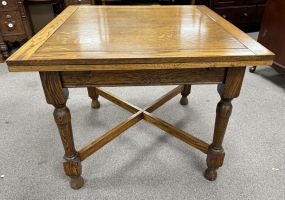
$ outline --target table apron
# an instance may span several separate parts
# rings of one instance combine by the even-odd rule
[[[206,83],[221,83],[225,80],[226,68],[196,68],[192,69],[168,69],[164,70],[160,69],[154,70],[112,71],[68,71],[60,72],[63,87],[69,87],[102,86],[117,86],[140,85],[163,85],[197,83],[197,84]]]

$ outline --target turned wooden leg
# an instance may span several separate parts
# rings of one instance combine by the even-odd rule
[[[225,134],[229,118],[231,114],[232,109],[231,100],[233,99],[225,99],[222,97],[221,101],[218,103],[216,113],[216,118],[215,125],[213,142],[209,147],[207,155],[207,164],[208,168],[205,173],[205,175],[207,179],[212,181],[216,179],[217,175],[217,174],[216,170],[220,167],[222,166],[225,154],[222,146],[222,142]]]
[[[66,103],[68,96],[68,92],[67,88],[62,88],[60,77],[58,72],[41,72],[40,75],[47,102],[47,103],[51,104],[55,107],[54,114],[54,118],[57,125],[65,152],[63,164],[65,174],[71,178],[70,182],[70,186],[74,189],[79,189],[84,185],[84,181],[81,175],[82,171],[81,162],[79,158],[78,153],[75,148],[74,143],[72,130],[71,119],[71,115]]]
[[[91,106],[92,108],[96,109],[100,108],[100,102],[98,100],[99,96],[97,92],[95,87],[90,87],[86,88],[88,89],[88,94],[91,99],[92,99]]]
[[[183,105],[187,105],[188,103],[188,98],[187,98],[191,91],[191,85],[189,84],[185,85],[184,86],[183,91],[181,93],[182,96],[180,100],[180,104]]]
[[[214,132],[213,141],[211,145],[209,146],[207,154],[207,164],[208,168],[206,169],[205,174],[206,179],[212,181],[217,178],[217,169],[223,165],[225,154],[224,150],[222,146],[223,141],[227,126],[232,110],[232,105],[231,103],[232,99],[238,97],[240,92],[245,70],[245,67],[238,68],[228,68],[226,76],[225,83],[218,85],[218,91],[221,97],[220,101],[217,105],[216,114],[216,118]]]
[[[65,159],[63,163],[65,174],[71,178],[70,185],[73,189],[78,189],[82,187],[84,183],[84,181],[82,177],[81,176],[82,171],[81,162],[78,157],[78,153],[75,149],[74,145],[72,129],[71,121],[71,117],[69,109],[64,105],[58,106],[60,105],[54,105],[55,107],[54,114],[54,118],[57,124],[58,128],[64,148],[65,152],[64,159]]]

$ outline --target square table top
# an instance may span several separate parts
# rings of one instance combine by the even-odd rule
[[[24,45],[7,60],[10,71],[65,71],[110,70],[167,69],[189,68],[230,67],[256,65],[271,65],[275,55],[246,34],[205,6],[69,6],[65,10]]]

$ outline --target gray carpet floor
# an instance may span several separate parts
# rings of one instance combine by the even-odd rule
[[[70,189],[68,179],[64,174],[61,163],[63,154],[63,150],[58,132],[52,116],[53,107],[45,103],[38,73],[9,73],[5,65],[0,65],[0,176],[0,200],[37,199],[148,199],[217,199],[221,200],[244,199],[285,199],[285,116],[285,78],[268,67],[259,67],[254,75],[247,71],[240,97],[233,101],[233,113],[229,123],[224,143],[226,154],[224,165],[218,172],[218,179],[214,182],[210,182],[204,179],[203,173],[206,168],[206,156],[184,143],[143,121],[131,128],[83,162],[83,176],[86,182],[83,188],[76,190]],[[192,92],[189,98],[189,105],[184,107],[179,104],[180,95],[173,99],[155,112],[156,115],[188,132],[210,143],[212,138],[216,105],[219,100],[215,85],[192,86]],[[101,106],[100,110],[91,110],[90,105],[90,100],[85,89],[70,89],[70,96],[67,106],[71,109],[75,143],[78,149],[89,143],[97,137],[130,116],[131,114],[100,97]],[[174,86],[164,87],[135,87],[105,88],[109,91],[139,106],[146,106],[155,99],[165,93]]]

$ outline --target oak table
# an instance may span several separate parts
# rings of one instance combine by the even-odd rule
[[[231,100],[239,95],[245,71],[245,66],[258,65],[271,65],[275,55],[205,6],[70,6],[9,58],[7,62],[11,72],[20,72],[35,71],[39,72],[47,103],[55,107],[54,116],[61,138],[65,152],[63,165],[66,175],[71,178],[70,184],[72,188],[77,189],[83,186],[84,181],[81,175],[81,162],[126,130],[141,120],[145,120],[148,122],[194,147],[207,155],[207,168],[204,176],[209,180],[215,180],[217,176],[217,169],[222,166],[225,154],[222,145],[227,125],[232,109]],[[181,93],[182,97],[180,103],[185,106],[188,102],[187,97],[190,93],[192,84],[206,84],[218,84],[218,89],[221,99],[217,106],[213,142],[209,144],[154,116],[152,112],[177,95]],[[74,146],[70,112],[66,105],[69,87],[87,87],[89,96],[92,100],[92,108],[100,108],[98,97],[103,97],[132,113],[132,116],[95,140],[81,150],[77,151]],[[159,85],[169,85],[177,84],[178,86],[146,108],[140,108],[125,101],[103,90],[100,86]]]

